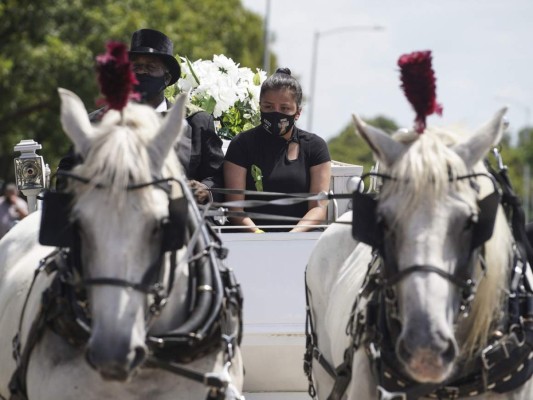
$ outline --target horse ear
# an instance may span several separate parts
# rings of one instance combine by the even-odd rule
[[[184,127],[186,123],[185,119],[185,106],[187,99],[187,94],[185,93],[179,95],[174,105],[170,109],[165,117],[161,126],[150,147],[155,157],[151,159],[160,164],[156,169],[162,166],[164,161],[170,150],[179,139],[183,133]]]
[[[93,129],[89,119],[87,111],[82,101],[75,93],[63,88],[58,88],[58,92],[61,100],[61,122],[64,131],[74,144],[78,153],[85,157],[89,148],[90,138],[93,133]]]
[[[390,167],[405,150],[406,146],[403,144],[393,139],[385,132],[377,128],[367,124],[356,115],[353,115],[353,120],[356,130],[371,148],[378,160],[385,164],[386,166]]]
[[[503,133],[504,115],[507,111],[507,107],[504,107],[497,112],[489,122],[482,127],[471,137],[465,142],[455,145],[453,148],[458,155],[463,159],[468,169],[470,169],[483,158],[490,148],[498,144],[501,139]]]

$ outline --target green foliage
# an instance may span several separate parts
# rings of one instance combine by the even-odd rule
[[[362,165],[365,172],[368,172],[375,162],[371,150],[367,144],[355,131],[354,125],[350,122],[338,136],[330,140],[328,144],[332,159],[343,162],[353,164]],[[366,119],[365,121],[373,126],[378,127],[391,134],[399,128],[394,121],[383,116],[378,116],[372,119]]]
[[[201,102],[200,107],[207,112],[212,114],[214,110],[216,103],[215,99],[211,96],[210,96],[206,98]]]
[[[521,200],[524,206],[529,203],[526,215],[530,221],[533,220],[533,185],[531,176],[533,173],[533,127],[525,127],[520,130],[518,134],[518,145],[515,147],[510,147],[507,143],[502,146],[501,152],[504,162],[508,167],[510,177],[515,191]]]
[[[222,127],[219,131],[219,133],[223,138],[230,139],[237,134],[243,131],[235,128],[242,125],[243,120],[241,114],[237,106],[233,106],[222,116]]]
[[[259,125],[260,121],[260,112],[250,114],[249,108],[241,101],[237,101],[234,106],[233,106],[223,115],[221,127],[218,132],[221,137],[229,140],[239,133],[253,128],[254,127]],[[248,115],[248,118],[244,117]]]
[[[215,54],[224,54],[244,66],[256,68],[262,65],[262,18],[244,8],[239,0],[141,0],[39,0],[3,0],[0,5],[0,101],[0,180],[14,181],[13,158],[18,155],[11,150],[21,139],[34,139],[43,145],[41,153],[54,172],[60,159],[68,150],[71,144],[62,131],[59,121],[59,101],[56,88],[62,87],[72,90],[80,96],[89,111],[96,109],[95,100],[99,97],[94,68],[94,57],[105,51],[105,41],[112,39],[129,43],[133,31],[145,27],[164,31],[175,43],[175,52],[192,59],[210,59]]]

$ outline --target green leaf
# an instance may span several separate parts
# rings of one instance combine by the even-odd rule
[[[178,64],[180,67],[180,73],[181,71],[180,77],[183,77],[184,75],[181,59],[180,55],[178,54],[180,53],[176,53],[175,55],[176,61],[177,59]]]
[[[231,140],[235,135],[226,127],[222,126],[221,128],[217,130],[217,134],[223,139]]]
[[[243,125],[243,129],[241,130],[245,131],[249,130],[253,128],[258,125],[255,125],[249,122],[247,122]]]
[[[178,94],[178,89],[176,84],[173,84],[173,85],[166,87],[164,93],[165,93],[165,97],[168,99],[173,103],[175,102],[175,98]]]
[[[212,114],[216,105],[216,103],[215,99],[211,96],[205,98],[200,101],[200,107],[210,114]]]
[[[251,170],[251,174],[254,180],[255,184],[256,190],[261,192],[263,191],[262,176],[262,172],[260,168],[256,165],[252,163]]]
[[[261,85],[261,80],[259,72],[257,72],[254,74],[253,81],[254,85],[258,86]]]
[[[189,58],[186,57],[186,61],[189,68],[193,77],[199,86],[200,82],[193,68],[192,64],[189,59]]]

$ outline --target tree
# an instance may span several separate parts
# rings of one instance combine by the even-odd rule
[[[526,217],[529,216],[529,220],[533,220],[533,187],[531,181],[531,176],[533,168],[533,127],[524,127],[518,133],[518,145],[515,147],[503,146],[502,153],[505,163],[508,167],[510,177],[515,191],[522,201],[524,206],[528,208],[526,211]]]
[[[99,97],[94,70],[94,57],[105,51],[105,41],[112,39],[128,43],[134,30],[145,27],[151,27],[165,32],[175,43],[175,53],[193,60],[199,58],[212,58],[213,54],[224,54],[244,66],[255,68],[262,65],[262,18],[242,7],[240,0],[154,0],[149,2],[144,0],[77,0],[73,1],[61,0],[8,0],[0,4],[0,94],[0,125],[2,129],[0,140],[0,178],[10,182],[14,179],[13,162],[14,155],[12,148],[22,139],[34,139],[43,145],[42,155],[54,171],[61,156],[67,152],[70,143],[62,132],[59,121],[59,103],[57,88],[62,87],[75,91],[82,99],[89,111],[95,108],[95,100]]]

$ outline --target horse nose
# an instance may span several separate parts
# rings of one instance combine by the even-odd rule
[[[403,362],[409,362],[417,351],[422,348],[440,357],[444,363],[450,363],[454,361],[458,351],[457,344],[453,338],[449,338],[445,340],[439,340],[425,346],[410,337],[406,335],[402,335],[398,340],[397,345],[397,349],[398,355]]]
[[[102,347],[90,346],[86,352],[86,359],[90,366],[100,373],[103,379],[107,380],[122,381],[126,381],[136,369],[138,367],[146,360],[147,354],[147,350],[146,346],[137,346],[128,352],[112,352],[104,350]]]
[[[454,338],[441,332],[430,333],[430,330],[420,330],[416,333],[412,330],[406,330],[399,338],[396,345],[397,356],[411,374],[417,381],[424,382],[441,382],[446,379],[453,369],[453,364],[458,353],[458,347]]]

